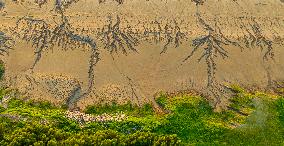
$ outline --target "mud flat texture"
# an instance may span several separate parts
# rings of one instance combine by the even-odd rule
[[[66,103],[69,107],[79,107],[83,109],[89,105],[115,102],[122,103],[130,102],[140,105],[151,102],[155,107],[154,96],[160,92],[173,92],[194,90],[204,94],[211,101],[212,105],[222,107],[231,95],[228,86],[235,84],[249,88],[256,88],[266,90],[272,90],[283,87],[284,75],[284,2],[280,0],[212,0],[203,1],[177,0],[58,0],[53,1],[37,0],[23,0],[19,1],[1,0],[0,31],[7,38],[11,38],[10,42],[3,39],[1,46],[3,50],[1,58],[5,63],[5,82],[30,97],[41,100],[49,100],[56,104]]]

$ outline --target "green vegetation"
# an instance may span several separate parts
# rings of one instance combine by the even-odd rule
[[[277,100],[276,105],[276,109],[278,112],[279,119],[281,123],[282,126],[284,126],[284,98],[281,98]]]
[[[152,106],[150,104],[146,104],[141,107],[141,108],[137,106],[133,105],[129,102],[128,103],[123,105],[119,105],[115,103],[113,103],[110,105],[106,105],[90,106],[86,109],[85,113],[90,114],[98,114],[109,113],[118,112],[122,112],[126,114],[136,116],[140,116],[153,115],[154,113]]]
[[[24,101],[19,97],[14,97],[10,99],[6,108],[0,107],[0,145],[105,145],[189,145],[284,145],[284,100],[282,96],[270,95],[261,92],[249,93],[239,87],[233,87],[236,94],[232,99],[229,109],[220,113],[214,112],[207,102],[201,96],[193,96],[187,95],[171,97],[164,94],[157,98],[157,103],[168,113],[164,115],[158,115],[154,113],[151,106],[147,105],[140,107],[131,105],[130,103],[123,105],[114,104],[102,106],[91,106],[87,108],[85,112],[90,114],[99,115],[105,113],[114,113],[123,112],[129,117],[122,121],[117,121],[82,123],[66,118],[64,114],[67,109],[56,107],[47,102]],[[1,89],[1,98],[5,95],[9,94],[14,91],[6,89]]]

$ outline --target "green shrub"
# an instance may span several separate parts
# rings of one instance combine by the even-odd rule
[[[57,128],[53,125],[43,125],[35,121],[30,122],[32,123],[26,123],[24,127],[17,127],[11,131],[7,131],[2,123],[0,125],[0,145],[11,145],[15,146],[28,145],[41,145],[45,144],[50,146],[57,145],[131,145],[135,146],[162,145],[178,145],[180,142],[176,135],[158,135],[153,133],[147,132],[137,132],[129,135],[125,135],[113,130],[99,130],[95,132],[91,131],[85,131],[81,130],[74,133],[67,132],[63,130]]]
[[[10,101],[9,99],[8,108],[19,108],[24,106],[25,104],[22,100],[14,98],[13,97]]]
[[[123,121],[121,122],[114,122],[104,123],[103,126],[108,129],[111,129],[117,131],[121,133],[128,134],[134,133],[138,131],[141,131],[143,129],[143,125],[140,123],[135,122],[131,121]]]
[[[57,123],[53,126],[55,126],[60,129],[65,130],[63,131],[75,133],[81,130],[79,123],[78,123],[75,121],[68,119],[67,119],[64,117],[58,116],[60,117],[55,118],[56,122]]]
[[[182,143],[176,135],[169,135],[165,136],[161,135],[160,136],[156,134],[149,132],[137,132],[128,136],[127,135],[126,141],[126,145],[137,146],[146,146],[155,145],[160,146],[164,145],[171,146],[179,145]]]
[[[145,104],[141,107],[143,108],[138,108],[138,110],[134,111],[137,113],[134,115],[139,115],[143,117],[143,116],[152,115],[154,114],[154,112],[153,108],[151,104],[147,103],[148,104]]]
[[[6,109],[0,105],[0,113],[4,112]]]

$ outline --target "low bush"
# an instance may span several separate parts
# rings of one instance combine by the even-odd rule
[[[18,127],[12,131],[7,131],[5,123],[0,123],[0,136],[1,140],[0,145],[11,145],[15,146],[30,145],[130,145],[137,146],[160,145],[176,145],[180,144],[180,141],[176,135],[158,135],[153,133],[147,132],[137,132],[128,135],[120,133],[116,131],[110,130],[99,130],[95,132],[86,131],[82,130],[75,133],[67,132],[63,130],[54,127],[54,125],[43,125],[34,121],[30,123],[25,123],[24,127]]]

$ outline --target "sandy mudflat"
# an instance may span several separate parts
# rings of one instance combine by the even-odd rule
[[[208,71],[205,59],[198,61],[204,50],[202,47],[186,62],[181,65],[184,58],[189,55],[192,50],[191,41],[195,38],[209,34],[197,21],[196,8],[194,4],[188,0],[169,0],[165,1],[155,0],[144,1],[140,0],[125,0],[124,4],[120,5],[110,0],[100,5],[96,0],[81,0],[77,3],[73,4],[66,10],[65,14],[68,18],[74,32],[90,36],[96,41],[101,60],[94,66],[94,85],[90,94],[79,101],[78,105],[83,108],[87,105],[112,101],[125,102],[129,100],[139,104],[150,99],[159,91],[174,91],[195,89],[201,91],[207,87]],[[239,0],[235,3],[231,0],[213,0],[202,5],[199,10],[203,19],[212,27],[218,26],[226,37],[239,43],[244,48],[243,52],[239,47],[229,44],[224,46],[229,58],[224,59],[220,56],[214,58],[216,65],[215,81],[221,84],[237,84],[248,87],[266,88],[269,83],[276,84],[284,81],[284,47],[281,43],[284,37],[284,3],[279,0]],[[80,85],[82,92],[87,90],[89,80],[88,75],[90,52],[89,47],[64,50],[60,47],[55,46],[53,50],[45,51],[32,74],[30,69],[34,61],[34,51],[35,47],[12,34],[8,29],[15,27],[18,19],[24,16],[32,16],[37,19],[43,19],[52,27],[56,26],[58,21],[58,14],[52,11],[54,3],[50,2],[40,8],[31,1],[25,1],[19,5],[7,0],[5,7],[1,12],[0,19],[0,30],[13,37],[16,42],[13,50],[11,50],[9,56],[1,56],[6,65],[6,78],[7,82],[33,98],[50,100],[58,104],[68,98],[72,91]],[[144,37],[139,39],[139,45],[135,46],[139,53],[131,52],[126,56],[119,52],[114,55],[114,61],[109,52],[103,48],[105,44],[98,39],[97,35],[100,29],[107,25],[110,15],[113,19],[113,25],[118,15],[121,20],[120,29],[125,30],[130,27],[133,31],[141,36],[148,30],[159,30],[159,26],[154,22],[159,22],[163,34],[167,25],[170,27],[169,31],[174,40],[176,25],[187,38],[182,40],[182,44],[175,48],[174,41],[168,45],[166,53],[160,54],[167,41],[164,34],[164,39],[157,43],[152,43]],[[260,47],[255,46],[248,48],[242,40],[245,36],[254,31],[249,27],[254,19],[260,26],[262,36],[273,42],[274,60],[263,60],[266,48],[262,52]],[[247,26],[248,32],[241,27]],[[30,82],[27,77],[34,80]]]

